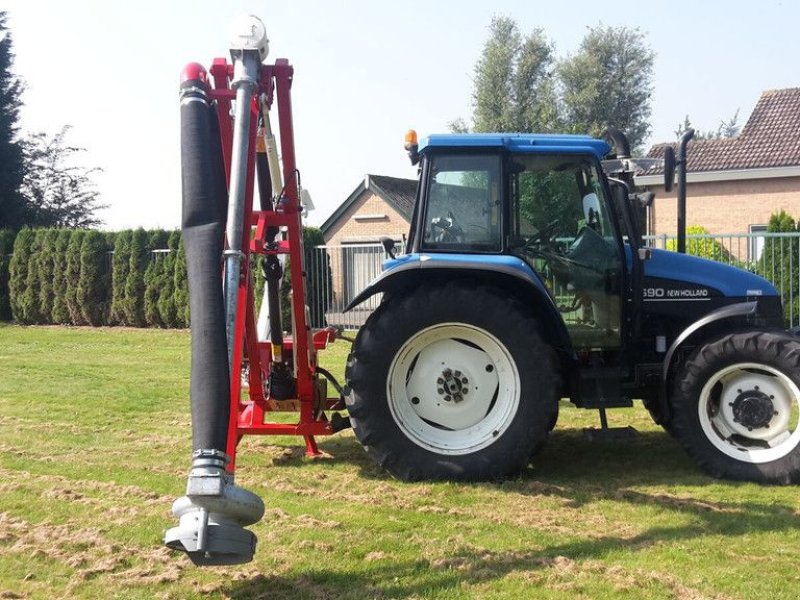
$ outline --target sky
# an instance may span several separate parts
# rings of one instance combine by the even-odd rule
[[[800,19],[800,3],[788,0],[621,3],[580,1],[500,0],[477,2],[470,0],[274,0],[270,1],[146,0],[4,0],[0,9],[7,11],[16,54],[15,71],[26,83],[21,121],[22,131],[56,133],[66,124],[72,127],[67,142],[86,148],[81,165],[102,168],[95,180],[106,208],[99,213],[106,229],[179,227],[181,198],[180,179],[178,76],[185,63],[196,61],[209,67],[214,57],[228,57],[228,25],[240,14],[254,14],[264,20],[271,46],[267,62],[287,57],[296,68],[292,91],[297,164],[316,207],[307,221],[319,226],[369,173],[411,178],[417,175],[402,149],[405,130],[415,128],[421,136],[448,131],[448,122],[471,114],[472,71],[488,34],[488,24],[494,14],[515,18],[524,33],[541,26],[561,57],[575,52],[588,27],[600,24],[640,28],[656,54],[650,142],[669,141],[687,113],[698,129],[714,129],[738,109],[743,125],[763,90],[800,86],[795,60],[800,54],[796,24]]]

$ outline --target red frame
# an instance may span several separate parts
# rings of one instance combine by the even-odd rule
[[[339,398],[318,398],[316,367],[317,352],[335,339],[335,329],[328,328],[312,332],[306,320],[305,284],[303,251],[301,213],[296,173],[294,138],[290,93],[294,70],[286,59],[278,59],[274,65],[262,65],[258,89],[251,106],[244,223],[242,234],[243,259],[241,264],[230,395],[231,409],[226,452],[231,457],[230,470],[234,468],[237,445],[244,435],[302,435],[305,440],[307,455],[318,455],[319,451],[314,436],[334,434],[324,411],[340,402]],[[272,359],[271,343],[257,340],[253,278],[250,267],[250,254],[255,253],[265,254],[265,234],[268,227],[286,227],[287,234],[275,253],[288,255],[293,266],[292,291],[292,311],[293,331],[305,333],[284,341],[284,353],[293,355],[297,394],[295,399],[276,402],[265,395],[265,385]],[[265,94],[271,110],[275,100],[278,112],[278,127],[283,165],[284,197],[280,212],[266,212],[253,210],[256,141],[258,114],[258,97]],[[229,184],[230,178],[233,125],[231,115],[231,101],[236,96],[230,85],[234,67],[222,58],[216,58],[210,70],[213,87],[209,92],[210,98],[216,102],[226,175]],[[294,424],[265,422],[266,413],[287,409],[299,411],[299,421]],[[240,373],[245,359],[249,362],[248,399],[243,399]]]

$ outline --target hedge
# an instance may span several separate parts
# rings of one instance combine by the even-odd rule
[[[81,230],[23,229],[17,234],[0,230],[0,320],[12,319],[23,324],[111,325],[183,328],[189,325],[188,283],[186,273],[186,255],[179,231],[137,229],[111,233]],[[315,228],[305,228],[307,291],[312,327],[324,326],[324,313],[332,298],[330,261],[312,258],[313,247],[322,243],[321,233]],[[285,329],[291,329],[289,294],[292,267],[287,262],[282,289]],[[257,306],[261,301],[264,282],[261,267],[264,257],[254,256],[253,263]],[[313,284],[327,278],[327,296]]]

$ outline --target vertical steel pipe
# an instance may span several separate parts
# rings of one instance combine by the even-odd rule
[[[683,133],[679,142],[678,153],[676,164],[678,170],[677,193],[677,248],[679,253],[686,253],[686,190],[687,168],[687,148],[689,141],[695,136],[695,130],[690,128]]]

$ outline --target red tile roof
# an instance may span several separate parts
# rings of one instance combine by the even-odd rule
[[[747,123],[738,137],[709,140],[698,140],[690,142],[688,148],[688,172],[719,171],[796,166],[800,165],[800,88],[788,88],[763,92]],[[652,146],[647,157],[663,157],[665,146],[670,145],[677,149],[677,143],[663,144]],[[656,174],[664,171],[653,168],[645,174]]]

